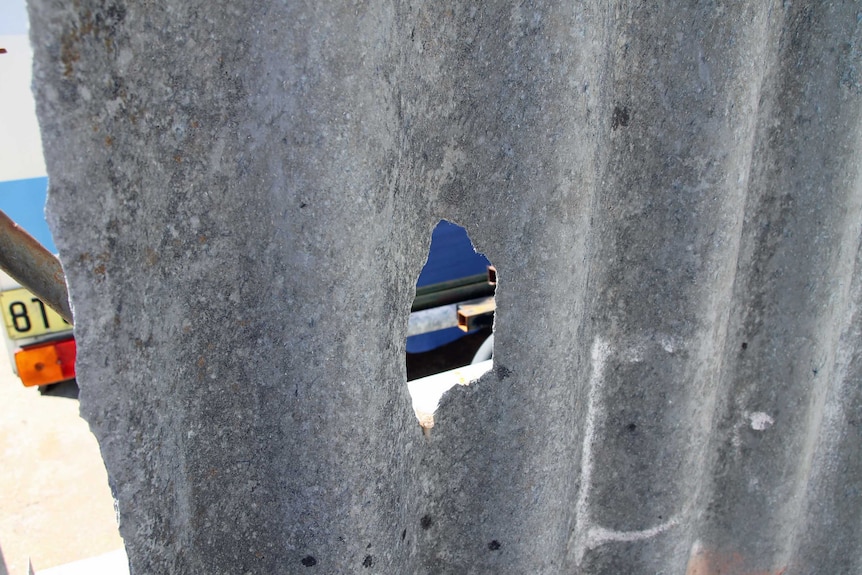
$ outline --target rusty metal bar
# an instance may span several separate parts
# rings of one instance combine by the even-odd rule
[[[483,327],[487,327],[493,325],[493,317],[495,309],[495,297],[490,297],[482,300],[462,304],[458,306],[457,317],[457,324],[460,329],[466,332]]]
[[[497,271],[495,266],[489,265],[487,268],[488,283],[496,287],[497,281]]]
[[[71,324],[73,320],[64,274],[59,260],[30,235],[7,216],[4,212],[0,211],[0,268],[23,286],[32,292]]]

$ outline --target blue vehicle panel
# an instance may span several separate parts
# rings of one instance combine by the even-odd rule
[[[24,229],[50,251],[56,254],[56,248],[45,218],[44,211],[48,180],[46,176],[28,179],[0,182],[0,209],[4,212],[16,223]]]
[[[476,252],[465,229],[443,219],[433,230],[429,256],[417,282],[417,287],[433,284],[487,272],[489,261],[483,254]],[[418,353],[428,351],[462,337],[465,333],[457,327],[454,327],[407,338],[407,353]]]

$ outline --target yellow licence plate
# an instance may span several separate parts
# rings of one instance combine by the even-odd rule
[[[27,289],[23,288],[19,288],[0,292],[0,306],[8,335],[12,339],[18,339],[67,331],[72,328],[59,314],[45,304]]]

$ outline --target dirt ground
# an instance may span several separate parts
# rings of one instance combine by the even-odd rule
[[[66,384],[54,392],[61,395],[41,395],[36,388],[24,388],[11,371],[5,349],[0,350],[0,479],[0,575],[27,575],[28,556],[37,571],[47,568],[99,555],[121,548],[123,544],[118,532],[106,474],[95,439],[78,413],[78,401],[73,397],[75,388]]]

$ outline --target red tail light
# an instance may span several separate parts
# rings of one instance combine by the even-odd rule
[[[47,385],[69,380],[75,378],[75,368],[76,346],[74,339],[67,339],[32,346],[22,349],[15,354],[15,358],[18,374],[25,386]]]

